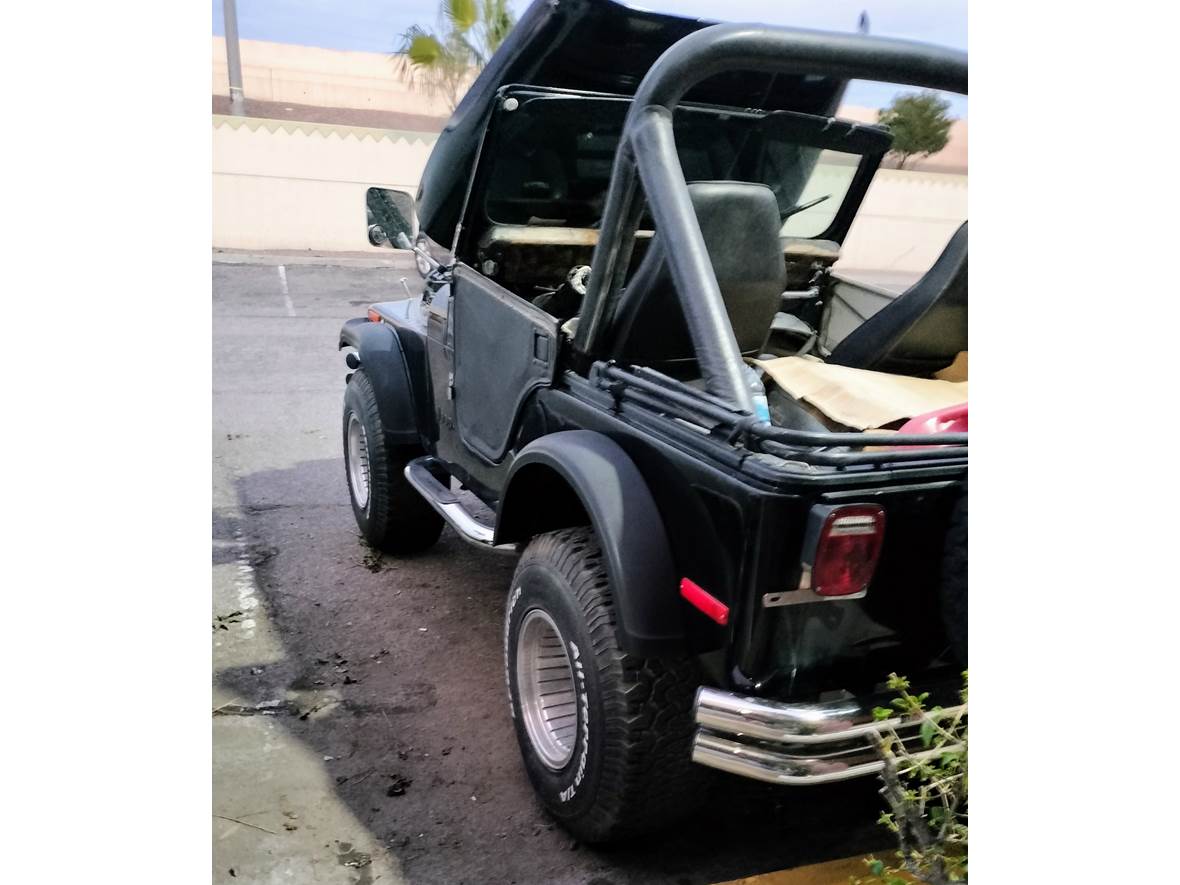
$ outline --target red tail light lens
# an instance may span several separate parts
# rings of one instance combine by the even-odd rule
[[[830,597],[847,596],[866,591],[875,571],[881,553],[885,522],[884,509],[876,505],[852,505],[834,508],[827,516],[820,532],[812,570],[811,583],[814,594]]]

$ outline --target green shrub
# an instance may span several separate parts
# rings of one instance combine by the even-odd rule
[[[896,835],[899,844],[894,864],[872,857],[866,859],[869,877],[853,878],[854,884],[879,883],[886,885],[906,885],[915,881],[932,885],[967,882],[967,803],[968,785],[967,672],[963,672],[962,706],[947,710],[924,706],[929,693],[912,694],[907,679],[891,673],[888,687],[898,693],[890,708],[877,708],[873,713],[881,724],[880,739],[874,746],[883,762],[881,793],[890,809],[880,816],[880,822]],[[908,750],[897,735],[896,720],[908,723],[919,721],[920,748]]]

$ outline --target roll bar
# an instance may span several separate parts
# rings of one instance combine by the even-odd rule
[[[577,351],[592,358],[599,355],[630,260],[643,203],[635,197],[640,180],[665,252],[708,392],[747,413],[753,413],[751,398],[742,378],[742,360],[690,198],[673,137],[673,113],[683,95],[701,80],[730,69],[882,81],[967,94],[968,67],[966,53],[921,43],[884,38],[742,24],[722,24],[705,28],[681,39],[660,56],[639,85],[623,129],[615,159],[590,278],[574,342]]]

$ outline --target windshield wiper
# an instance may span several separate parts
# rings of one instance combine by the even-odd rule
[[[795,205],[786,210],[782,215],[783,222],[788,218],[798,213],[811,208],[829,199],[832,195],[828,194],[804,203]]]

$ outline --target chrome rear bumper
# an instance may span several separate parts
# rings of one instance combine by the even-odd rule
[[[873,746],[883,727],[892,727],[915,756],[921,756],[917,722],[890,719],[883,722],[874,721],[872,711],[875,706],[889,707],[890,695],[810,704],[793,704],[738,695],[706,687],[699,688],[693,710],[699,729],[694,739],[692,759],[700,764],[763,781],[787,785],[809,785],[840,781],[874,774],[883,768]]]

